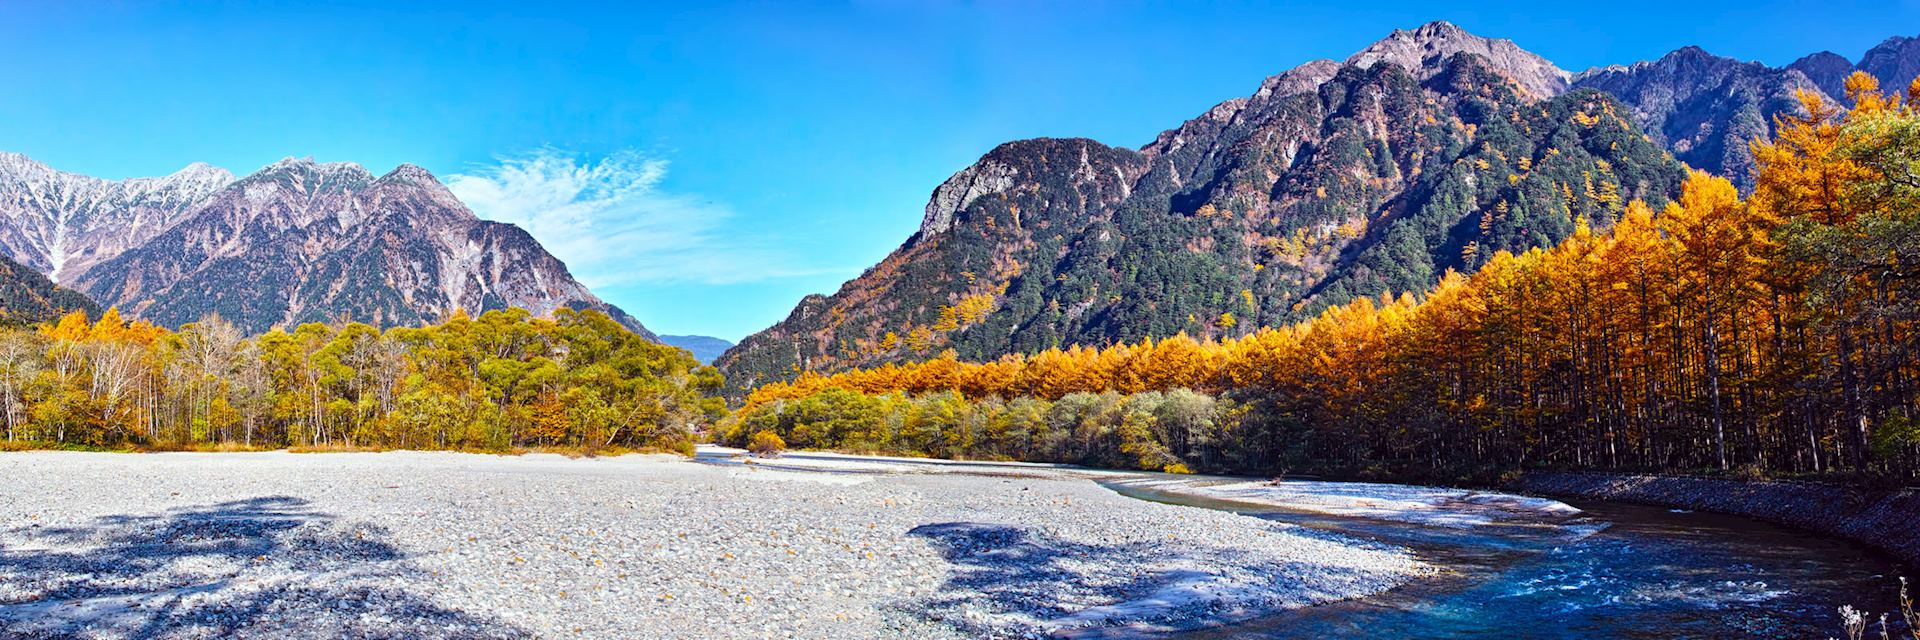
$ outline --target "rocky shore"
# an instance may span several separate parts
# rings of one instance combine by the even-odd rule
[[[1522,492],[1559,497],[1601,499],[1647,504],[1751,517],[1858,542],[1885,551],[1910,566],[1920,566],[1920,496],[1911,490],[1876,491],[1822,483],[1783,481],[1763,481],[1600,473],[1536,473],[1526,473],[1505,488]]]

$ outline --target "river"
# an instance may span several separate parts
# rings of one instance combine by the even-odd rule
[[[1440,575],[1363,599],[1295,610],[1185,636],[1195,638],[1314,638],[1355,637],[1444,638],[1825,638],[1841,635],[1837,606],[1845,604],[1880,613],[1896,608],[1898,566],[1892,559],[1856,545],[1746,518],[1601,501],[1567,501],[1584,513],[1559,524],[1500,525],[1463,529],[1321,514],[1198,498],[1108,483],[1115,490],[1137,498],[1237,512],[1411,548],[1422,558],[1445,569]]]
[[[1180,635],[1185,638],[1224,639],[1380,637],[1387,638],[1826,638],[1842,636],[1837,607],[1845,603],[1874,613],[1895,610],[1900,566],[1890,558],[1857,545],[1747,518],[1600,501],[1566,501],[1582,513],[1550,521],[1497,522],[1483,526],[1451,527],[1218,500],[1156,489],[1149,483],[1128,482],[1157,474],[1104,474],[1101,484],[1128,497],[1233,512],[1408,548],[1440,572],[1362,599],[1291,610]],[[1077,637],[1138,637],[1128,629],[1101,629]],[[726,464],[738,461],[703,455],[703,461]],[[1220,477],[1219,482],[1242,482],[1249,479]]]

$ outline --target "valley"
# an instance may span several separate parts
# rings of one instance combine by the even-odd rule
[[[1391,31],[1341,58],[1265,60],[1235,98],[1163,104],[1204,61],[1143,45],[1109,53],[1180,59],[1188,69],[1128,56],[1094,70],[1126,92],[1050,97],[1079,74],[986,63],[921,41],[933,57],[861,54],[912,107],[881,117],[862,102],[859,73],[762,77],[695,99],[674,94],[647,108],[571,95],[601,81],[639,95],[717,81],[724,66],[683,67],[674,46],[559,36],[603,56],[556,55],[516,85],[420,53],[419,37],[387,59],[443,68],[355,85],[383,109],[371,122],[314,127],[327,150],[362,148],[392,170],[183,143],[259,169],[243,174],[194,160],[168,175],[110,179],[63,170],[22,153],[0,153],[0,636],[60,638],[1317,638],[1321,637],[1794,638],[1920,634],[1904,584],[1920,545],[1920,117],[1920,37],[1750,62],[1694,46],[1574,71],[1522,45],[1579,50],[1562,41],[1515,42],[1439,20]],[[1006,115],[1045,108],[1094,122],[1135,104],[1200,113],[1126,147],[1081,136],[970,144],[932,180],[896,180],[981,123],[951,116],[956,104],[1028,125],[986,128],[996,137],[1087,134]],[[1024,39],[991,50],[1051,69],[1076,55]],[[720,42],[741,53],[820,26],[777,19],[781,33]],[[648,144],[601,139],[720,117]],[[385,99],[448,79],[423,112]],[[914,185],[925,206],[886,214],[894,183]],[[882,216],[918,226],[867,254]],[[436,47],[453,58],[551,45]],[[924,20],[978,39],[1006,36],[970,23]],[[816,45],[759,64],[845,54]],[[562,102],[511,127],[489,119]],[[625,64],[672,70],[608,80]],[[1004,78],[1027,78],[1016,96],[992,93]],[[961,57],[948,75],[913,70]]]

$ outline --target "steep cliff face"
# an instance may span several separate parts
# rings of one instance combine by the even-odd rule
[[[1621,103],[1596,91],[1566,92],[1566,73],[1507,42],[1478,38],[1445,23],[1394,33],[1343,63],[1316,61],[1270,78],[1251,96],[1226,101],[1133,152],[1083,140],[1031,140],[1002,145],[936,189],[917,232],[900,249],[832,296],[809,297],[784,321],[745,340],[719,360],[736,391],[806,371],[930,357],[949,347],[970,360],[1073,344],[1096,344],[1176,334],[1231,335],[1300,318],[1355,297],[1423,290],[1448,268],[1472,269],[1496,251],[1558,242],[1582,218],[1607,225],[1631,197],[1661,201],[1676,190],[1683,168],[1638,131]]]
[[[314,321],[354,320],[389,326],[434,322],[459,309],[473,313],[512,306],[544,314],[562,306],[599,309],[651,338],[637,321],[602,301],[573,279],[564,265],[518,227],[478,219],[427,171],[408,164],[378,178],[356,164],[287,159],[239,180],[217,169],[198,164],[166,178],[110,182],[54,171],[20,156],[0,156],[0,248],[100,302],[159,324],[176,326],[215,312],[252,333]]]

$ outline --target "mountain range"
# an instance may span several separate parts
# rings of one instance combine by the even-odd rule
[[[1571,73],[1510,41],[1477,36],[1447,22],[1435,22],[1390,35],[1341,60],[1314,60],[1264,79],[1250,95],[1226,100],[1135,149],[1075,138],[1038,138],[1001,144],[933,189],[917,230],[894,252],[831,295],[809,295],[782,321],[727,348],[724,341],[669,336],[706,359],[712,349],[733,393],[799,374],[954,354],[972,360],[1074,344],[1097,345],[1174,335],[1230,336],[1301,319],[1360,297],[1422,292],[1448,270],[1472,271],[1495,253],[1553,245],[1584,223],[1605,228],[1633,198],[1659,205],[1675,195],[1688,167],[1719,173],[1745,186],[1753,163],[1745,142],[1768,134],[1776,116],[1801,112],[1801,90],[1845,104],[1845,78],[1858,70],[1899,91],[1920,75],[1920,38],[1892,37],[1856,60],[1821,51],[1782,67],[1721,57],[1690,46],[1654,60]],[[165,177],[107,180],[60,171],[19,154],[0,155],[0,323],[40,322],[65,310],[107,307],[171,327],[217,313],[251,333],[316,321],[355,320],[390,326],[436,322],[456,312],[521,307],[542,315],[560,307],[598,309],[654,340],[644,326],[576,281],[562,263],[519,227],[479,219],[427,170],[408,164],[378,176],[358,165],[288,158],[243,177],[200,162]]]
[[[732,347],[734,343],[720,338],[696,335],[659,335],[659,341],[663,344],[684,349],[691,353],[695,359],[704,364],[711,364],[728,349]]]
[[[359,165],[288,158],[242,178],[207,164],[194,164],[165,177],[112,181],[59,171],[19,154],[0,153],[0,253],[101,304],[162,325],[177,326],[216,313],[251,333],[312,322],[351,320],[390,326],[435,322],[459,310],[472,313],[517,306],[542,315],[560,307],[598,309],[643,335],[654,338],[637,320],[593,295],[532,237],[516,226],[479,219],[427,170],[409,164],[377,177]]]
[[[1654,61],[1589,70],[1575,77],[1571,86],[1608,91],[1632,107],[1636,122],[1654,139],[1691,167],[1723,175],[1746,188],[1754,165],[1746,141],[1770,135],[1775,115],[1802,112],[1795,91],[1810,90],[1837,104],[1850,104],[1843,87],[1846,76],[1859,70],[1877,78],[1885,90],[1903,92],[1920,72],[1920,38],[1894,37],[1868,51],[1857,63],[1831,52],[1818,52],[1781,68],[1716,56],[1698,47],[1685,47]]]
[[[1855,62],[1824,52],[1779,69],[1684,48],[1655,61],[1570,73],[1506,40],[1479,37],[1444,21],[1392,34],[1341,61],[1315,60],[1266,79],[1251,96],[1227,100],[1134,150],[1083,139],[1031,139],[1002,144],[934,189],[917,232],[886,258],[830,295],[806,296],[784,320],[745,339],[718,360],[733,394],[798,374],[953,354],[975,360],[1072,344],[1095,345],[1173,335],[1230,336],[1307,317],[1358,297],[1423,291],[1447,270],[1471,271],[1495,252],[1553,245],[1584,222],[1605,228],[1632,198],[1659,205],[1675,195],[1688,166],[1727,175],[1744,186],[1752,163],[1745,141],[1768,134],[1775,115],[1800,112],[1795,90],[1818,92],[1839,103],[1846,74],[1863,70],[1897,91],[1920,73],[1920,47],[1913,38],[1891,38]]]

